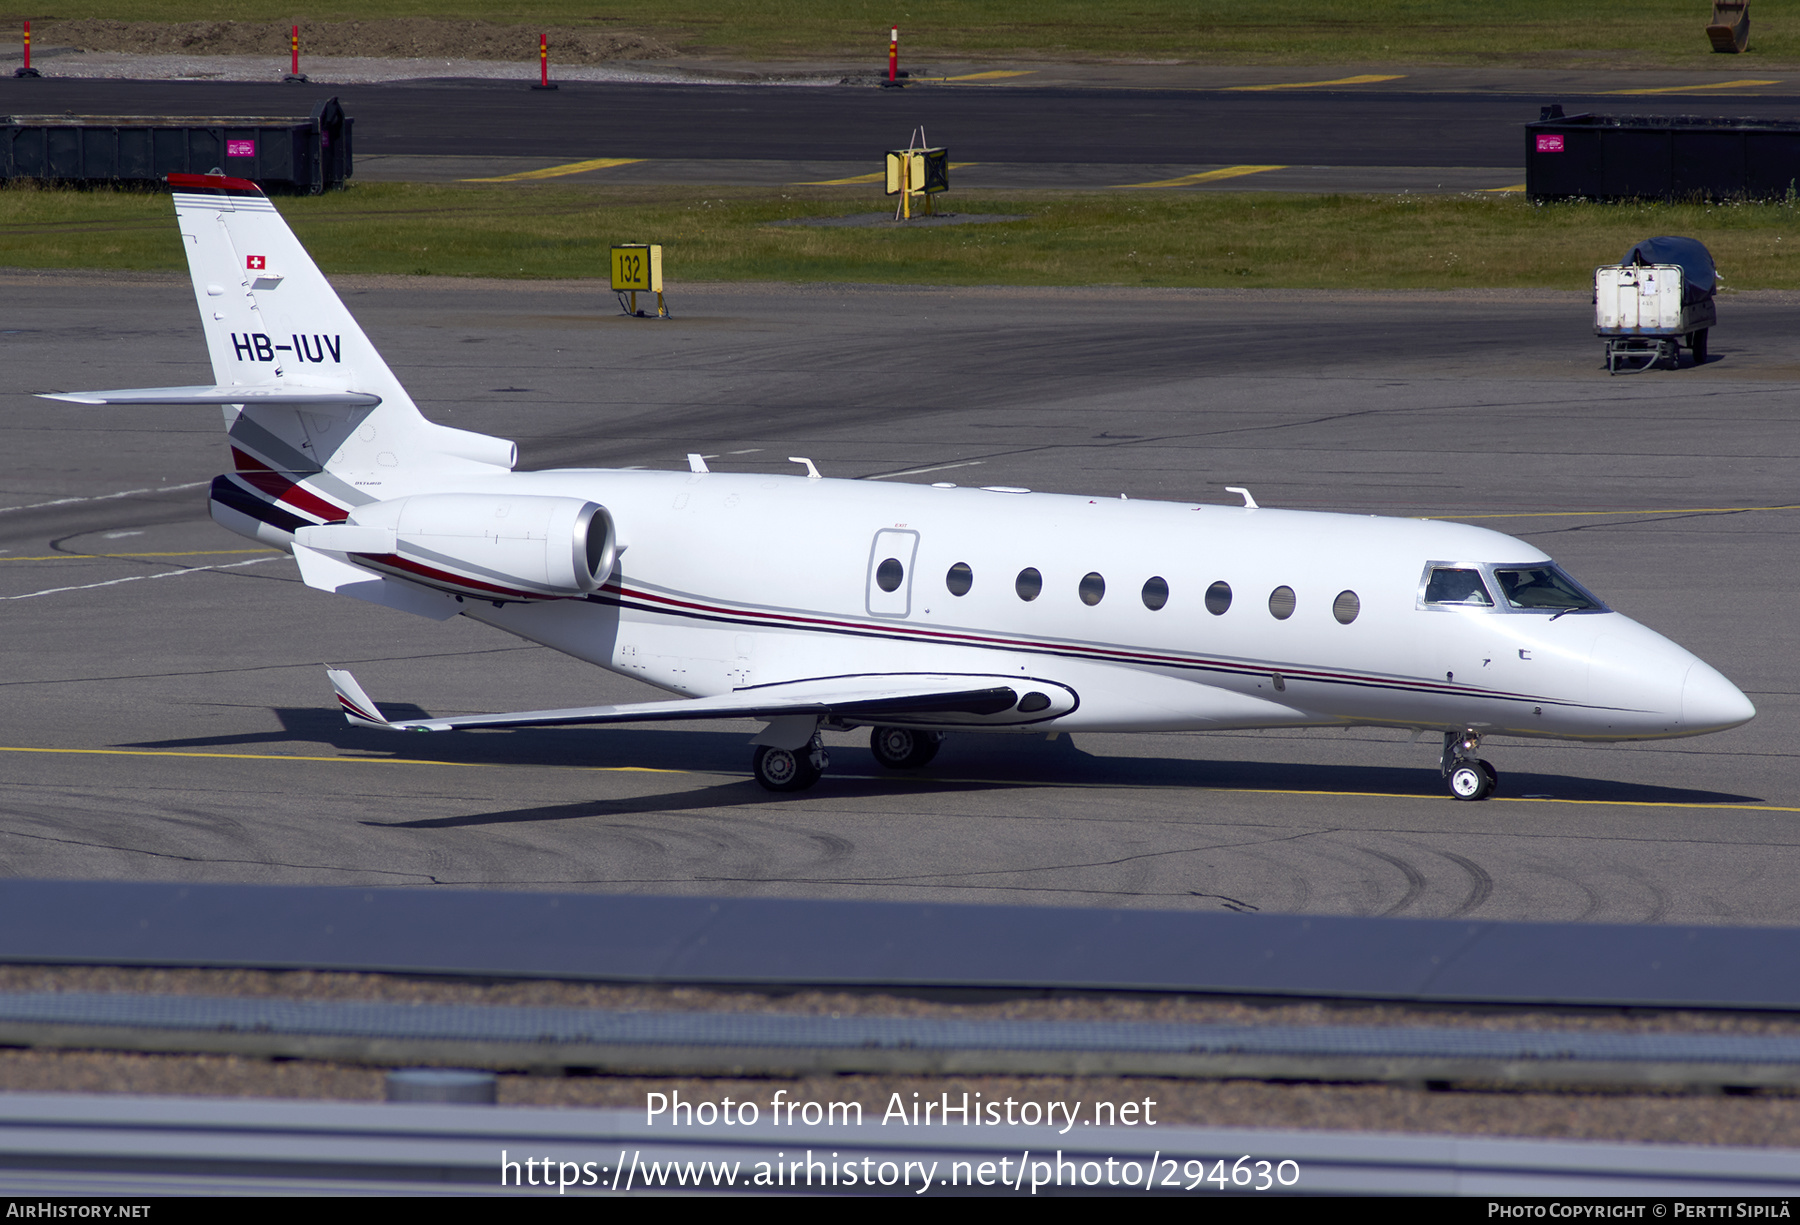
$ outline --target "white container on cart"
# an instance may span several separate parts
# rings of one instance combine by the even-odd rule
[[[1706,362],[1708,330],[1717,323],[1713,296],[1717,279],[1708,251],[1693,239],[1659,238],[1639,243],[1621,264],[1601,266],[1594,271],[1594,330],[1605,342],[1608,371],[1614,373],[1643,371],[1663,359],[1678,360],[1679,347],[1687,346],[1696,366]],[[1675,256],[1683,262],[1647,262],[1645,255]]]

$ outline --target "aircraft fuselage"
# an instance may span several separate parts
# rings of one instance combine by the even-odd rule
[[[1754,713],[1740,692],[1699,658],[1617,612],[1429,603],[1423,595],[1431,565],[1477,569],[1497,591],[1492,568],[1549,564],[1543,551],[1489,529],[1425,520],[769,475],[586,470],[518,473],[434,487],[435,492],[579,497],[606,505],[618,527],[621,559],[602,590],[583,599],[493,605],[470,599],[463,614],[681,695],[710,696],[797,677],[944,672],[1044,678],[1075,691],[1078,702],[1008,730],[1172,730],[1358,724],[1604,741],[1695,735],[1737,725]]]

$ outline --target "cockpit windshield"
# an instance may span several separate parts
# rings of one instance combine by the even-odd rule
[[[1510,609],[1563,612],[1606,611],[1605,606],[1553,564],[1543,564],[1523,567],[1495,567],[1493,573]]]
[[[1492,607],[1493,603],[1479,569],[1440,566],[1432,568],[1423,597],[1425,603],[1485,607]]]

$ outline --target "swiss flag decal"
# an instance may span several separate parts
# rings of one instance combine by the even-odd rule
[[[251,255],[246,257],[246,268],[249,270],[265,270],[266,266],[266,260],[264,256],[258,255]]]

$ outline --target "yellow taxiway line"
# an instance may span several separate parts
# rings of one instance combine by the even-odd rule
[[[474,762],[378,757],[230,753],[183,750],[153,750],[0,746],[0,753],[49,754],[218,759],[326,764],[368,764],[492,768],[545,768],[600,772],[668,774],[744,778],[735,772],[624,766],[535,766],[493,762]],[[831,778],[936,785],[1016,786],[1061,789],[1180,791],[1215,794],[1262,795],[1342,799],[1387,799],[1429,802],[1455,802],[1447,795],[1265,788],[1208,787],[1199,785],[1029,780],[852,774],[826,776]],[[1584,806],[1784,813],[1800,813],[1800,807],[1756,804],[1494,796],[1486,803],[1555,804]]]
[[[176,557],[260,554],[280,552],[274,549],[238,549],[201,551],[117,553],[92,555],[80,554],[64,554],[20,557],[0,556],[0,562],[21,562]]]
[[[1482,191],[1493,193],[1516,193],[1525,192],[1527,185],[1522,183],[1520,184],[1484,189]]]
[[[1155,188],[1178,187],[1223,180],[1257,174],[1287,168],[1281,165],[1236,165],[1160,181],[1119,185],[1128,188]]]
[[[995,70],[943,78],[939,80],[947,82],[981,82],[1019,77],[1033,74],[1038,70]]]
[[[508,182],[547,179],[637,163],[646,160],[638,158],[615,158],[594,159],[495,177],[461,179],[465,182]]]
[[[1389,75],[1368,74],[1348,77],[1334,80],[1250,85],[1227,87],[1227,91],[1238,91],[1245,92],[1319,88],[1336,86],[1369,84],[1403,79],[1405,74]]]
[[[0,752],[171,758],[195,758],[335,764],[377,764],[479,768],[506,768],[510,763],[449,761],[390,757],[328,756],[285,754],[257,754],[191,751],[0,746]],[[631,772],[665,774],[691,774],[699,771],[626,766],[612,767],[551,767],[570,768],[593,772]]]
[[[1740,88],[1779,85],[1782,81],[1774,80],[1745,79],[1723,82],[1695,85],[1648,88],[1624,89],[1603,92],[1609,95],[1639,95],[1717,92]]]
[[[1628,516],[1637,515],[1732,514],[1765,511],[1783,511],[1800,510],[1800,504],[1789,505],[1712,508],[1673,508],[1630,510],[1606,510],[1547,512],[1512,512],[1465,515],[1456,514],[1446,515],[1416,516],[1421,519],[1434,520],[1500,519],[1507,518]]]
[[[855,185],[885,182],[886,172],[881,171],[833,180],[802,182],[792,185]],[[979,164],[970,162],[950,163],[948,167],[951,171]]]

